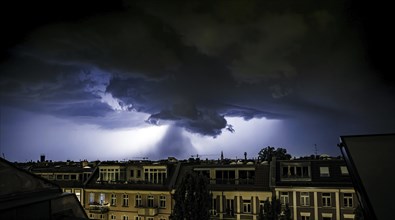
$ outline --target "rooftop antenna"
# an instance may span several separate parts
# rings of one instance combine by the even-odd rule
[[[316,144],[314,144],[314,148],[315,156],[319,155],[318,154],[318,149]]]

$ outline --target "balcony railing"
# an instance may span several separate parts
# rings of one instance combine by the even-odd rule
[[[141,216],[156,216],[158,213],[158,208],[156,207],[139,207],[138,210],[138,215]]]
[[[109,207],[105,205],[95,204],[90,204],[89,209],[90,212],[93,213],[107,213],[109,211]]]

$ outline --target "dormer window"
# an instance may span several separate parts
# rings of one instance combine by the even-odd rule
[[[329,167],[320,167],[320,176],[323,177],[329,177],[330,175],[329,171]]]

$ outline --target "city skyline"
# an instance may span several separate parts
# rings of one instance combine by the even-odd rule
[[[295,157],[316,154],[341,155],[337,145],[341,135],[393,133],[395,128],[394,110],[395,81],[390,69],[390,58],[383,55],[391,38],[387,33],[386,12],[375,17],[367,12],[383,9],[376,5],[365,6],[361,3],[337,1],[313,4],[309,1],[295,3],[284,1],[283,3],[252,1],[245,3],[238,1],[194,1],[186,3],[174,2],[134,1],[88,2],[61,1],[50,6],[42,2],[30,3],[26,2],[20,6],[10,2],[9,12],[2,14],[3,28],[8,35],[2,45],[0,68],[0,151],[10,161],[30,161],[43,154],[54,160],[109,160],[139,157],[157,159],[172,156],[183,159],[195,154],[218,158],[222,150],[227,158],[242,157],[245,151],[251,158],[266,146],[286,148]]]

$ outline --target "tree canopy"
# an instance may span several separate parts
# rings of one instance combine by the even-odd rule
[[[183,220],[187,219],[190,220],[209,219],[210,217],[209,211],[210,207],[211,199],[210,193],[208,189],[208,178],[202,175],[192,172],[188,172],[183,178],[174,195],[175,204],[171,218],[178,220]]]
[[[271,161],[273,156],[274,156],[278,159],[283,160],[287,160],[291,159],[291,155],[287,153],[287,150],[283,148],[279,148],[275,149],[276,148],[268,146],[266,147],[261,149],[259,153],[258,154],[259,158],[264,161]]]

